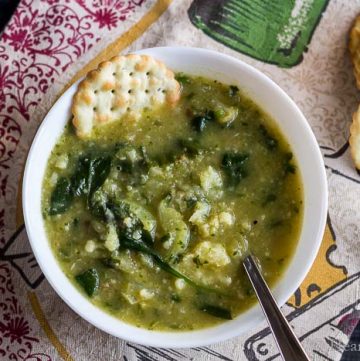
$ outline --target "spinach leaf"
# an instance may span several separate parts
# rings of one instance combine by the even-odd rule
[[[175,302],[178,303],[182,302],[181,301],[181,298],[178,294],[174,293],[170,295],[170,299]]]
[[[121,247],[126,249],[133,250],[146,254],[152,257],[153,261],[163,270],[168,273],[178,278],[180,278],[190,285],[198,289],[208,290],[207,291],[219,293],[219,291],[214,289],[209,288],[205,286],[199,285],[183,274],[172,267],[159,255],[152,249],[141,239],[135,239],[120,233],[120,241]]]
[[[149,231],[148,231],[144,229],[142,229],[142,239],[147,245],[152,246],[154,242],[154,240],[152,236]]]
[[[73,199],[73,194],[71,188],[71,184],[68,179],[63,177],[58,180],[54,190],[52,193],[50,200],[50,205],[49,214],[52,215],[63,213],[69,208]]]
[[[116,268],[118,264],[113,258],[108,257],[106,258],[100,258],[99,261],[101,265],[107,268],[116,269]]]
[[[197,139],[185,138],[178,138],[174,140],[174,144],[167,149],[163,149],[162,151],[157,154],[152,154],[151,158],[154,162],[160,165],[165,165],[173,162],[178,159],[185,154],[187,157],[191,158],[197,155],[203,151],[202,147]]]
[[[191,157],[195,156],[200,152],[201,148],[200,144],[199,144],[198,140],[189,138],[191,139],[178,139],[177,142],[177,146],[180,148],[181,152],[182,153],[187,155]]]
[[[78,283],[84,290],[87,294],[87,295],[91,297],[98,290],[99,286],[99,275],[96,269],[92,268],[76,276],[75,275],[75,279]]]
[[[229,320],[233,319],[232,318],[231,312],[227,309],[220,307],[207,304],[203,304],[199,309],[204,312],[209,314],[210,315],[215,317],[224,319]]]
[[[89,197],[102,185],[108,176],[111,168],[111,156],[104,156],[94,157],[87,155],[88,156],[82,157],[78,160],[76,169],[74,173],[71,178],[71,185],[74,196],[80,196],[85,195]]]
[[[96,190],[100,188],[110,173],[111,167],[111,156],[100,156],[96,157],[89,155],[79,158],[75,170],[69,180],[65,178],[60,178],[51,196],[49,213],[53,215],[65,212],[69,208],[74,197],[86,196],[88,207],[92,212],[98,215],[103,215],[104,211],[104,205],[100,202],[95,202],[92,197]]]
[[[264,206],[265,206],[276,201],[277,199],[277,194],[275,192],[271,192],[267,194],[266,195],[261,205]]]
[[[92,159],[89,164],[89,173],[88,177],[89,193],[90,197],[96,190],[102,186],[109,174],[111,169],[111,157],[107,156],[105,157],[100,157]]]
[[[89,188],[88,182],[89,172],[89,165],[91,161],[89,157],[85,156],[80,158],[79,159],[76,166],[76,169],[71,178],[71,183],[72,191],[75,196],[79,196],[88,194]]]
[[[128,203],[121,201],[113,201],[108,204],[109,207],[112,212],[117,219],[122,220],[130,215],[130,206]]]
[[[264,125],[260,125],[259,128],[260,133],[262,137],[262,139],[266,147],[270,150],[274,150],[278,145],[278,140],[273,137],[268,131]]]
[[[293,155],[292,153],[285,153],[284,158],[284,166],[283,171],[285,176],[289,173],[295,174],[296,170],[295,164],[294,166],[291,162]]]
[[[200,133],[204,131],[208,124],[210,122],[215,120],[215,115],[214,111],[210,110],[211,111],[206,111],[202,114],[194,117],[191,121],[191,122],[193,129]]]
[[[118,148],[114,157],[113,164],[118,171],[122,173],[122,177],[125,177],[127,185],[138,185],[142,183],[143,176],[145,176],[151,166],[151,162],[147,153],[145,146],[135,147],[132,145],[127,143],[123,143],[122,147]]]
[[[222,159],[221,166],[224,170],[228,178],[229,183],[232,187],[238,185],[241,180],[246,177],[248,173],[246,167],[247,162],[249,158],[249,154],[245,153],[228,152],[224,154]]]
[[[231,85],[229,87],[229,96],[232,97],[233,97],[239,92],[239,88],[237,86]]]
[[[99,190],[98,190],[87,197],[87,207],[91,214],[99,218],[104,221],[107,221],[110,216],[114,218],[109,208],[107,195]]]

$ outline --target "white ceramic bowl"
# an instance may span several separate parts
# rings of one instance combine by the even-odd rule
[[[147,54],[165,62],[172,70],[216,79],[224,83],[237,85],[244,91],[262,108],[273,117],[286,137],[298,162],[304,187],[304,218],[300,239],[294,256],[286,272],[273,291],[279,304],[283,305],[298,287],[311,267],[320,246],[326,221],[327,207],[327,184],[323,161],[317,142],[306,120],[298,108],[285,92],[266,76],[254,68],[234,58],[216,52],[203,49],[179,47],[162,47],[143,50],[137,53]],[[47,279],[58,294],[73,310],[90,323],[112,335],[141,344],[162,347],[190,347],[210,344],[228,339],[249,330],[265,318],[258,304],[235,319],[214,327],[201,330],[185,332],[160,332],[137,328],[113,317],[91,304],[70,282],[60,268],[53,254],[45,232],[41,209],[42,181],[50,153],[70,118],[70,105],[78,84],[74,84],[55,104],[44,119],[35,137],[27,159],[23,183],[23,207],[26,228],[30,242],[38,263]]]

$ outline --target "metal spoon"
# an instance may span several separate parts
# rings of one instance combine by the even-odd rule
[[[310,361],[300,343],[286,319],[281,312],[267,285],[260,272],[252,256],[248,255],[243,262],[244,267],[254,289],[260,304],[265,315],[283,359],[286,361]]]

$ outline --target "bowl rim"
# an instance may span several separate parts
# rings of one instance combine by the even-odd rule
[[[45,259],[41,254],[42,250],[37,242],[38,236],[35,232],[33,226],[35,222],[31,204],[32,180],[36,166],[35,159],[39,141],[49,129],[48,123],[55,109],[61,109],[61,102],[72,94],[81,79],[69,88],[52,106],[40,125],[32,142],[25,166],[22,190],[22,202],[25,225],[30,243],[36,259],[47,280],[55,291],[66,304],[84,319],[98,328],[114,336],[133,342],[156,347],[169,347],[173,348],[203,346],[226,340],[239,335],[255,326],[265,319],[258,304],[245,311],[245,327],[234,322],[244,314],[240,315],[233,320],[208,328],[192,331],[158,331],[148,330],[130,325],[112,316],[94,305],[72,285],[71,281],[67,279],[68,287],[61,278],[62,285],[57,282],[61,277],[58,270],[66,277],[62,272],[54,254],[52,254],[52,259]],[[173,56],[178,55],[191,57],[202,56],[233,65],[247,72],[272,89],[278,98],[282,98],[297,119],[299,127],[307,134],[307,140],[312,148],[314,164],[318,166],[316,170],[319,183],[319,203],[317,232],[313,237],[312,247],[303,264],[303,270],[293,276],[293,286],[286,291],[282,290],[278,298],[278,289],[282,282],[282,278],[276,283],[274,294],[280,306],[284,304],[302,282],[310,269],[319,250],[325,228],[327,215],[328,193],[325,169],[323,159],[318,144],[309,124],[295,103],[274,81],[257,69],[238,59],[212,50],[189,47],[156,47],[138,51],[133,53],[152,55],[157,58],[162,54]],[[296,249],[285,273],[289,269],[298,251]],[[49,260],[52,266],[56,263],[55,270],[48,265]],[[49,250],[51,251],[51,247],[47,239]],[[261,103],[260,108],[266,109]],[[111,328],[105,321],[111,323]],[[57,138],[60,136],[61,132],[57,134]],[[287,140],[287,134],[283,135]],[[50,154],[48,152],[46,162]],[[277,119],[273,119],[278,124]]]

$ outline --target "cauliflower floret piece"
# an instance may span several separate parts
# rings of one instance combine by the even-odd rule
[[[91,253],[95,250],[97,246],[96,247],[96,243],[92,240],[88,240],[86,243],[85,248],[86,252]]]
[[[225,266],[231,262],[231,260],[227,253],[225,249],[221,244],[217,243],[213,243],[208,241],[205,241],[200,243],[196,246],[194,254],[199,260],[203,264],[213,265],[219,267]]]
[[[134,163],[138,160],[138,156],[136,151],[135,149],[131,149],[131,150],[127,152],[127,158],[133,163]]]
[[[66,154],[62,154],[64,155],[59,156],[55,164],[56,168],[61,169],[66,169],[66,168],[68,164],[68,156]]]
[[[208,167],[208,168],[201,172],[200,175],[200,182],[201,186],[207,194],[214,195],[221,196],[223,183],[220,173],[216,171],[213,167],[209,166]]]
[[[211,235],[215,235],[220,229],[220,224],[219,217],[216,215],[215,215],[210,219],[209,224],[209,231]]]
[[[230,226],[234,224],[235,220],[235,219],[234,215],[228,212],[221,212],[219,215],[219,220],[222,224]]]
[[[179,290],[185,289],[184,288],[186,285],[186,281],[185,283],[184,279],[177,278],[179,279],[176,279],[175,283],[175,287]]]
[[[56,172],[52,173],[52,174],[50,178],[50,184],[54,186],[57,182],[58,178],[58,174]]]
[[[198,226],[198,230],[201,237],[206,238],[210,236],[210,228],[209,224],[202,224]]]
[[[221,279],[222,283],[223,283],[227,286],[231,285],[232,281],[232,278],[230,276],[226,276]]]
[[[164,175],[163,171],[160,167],[154,166],[149,169],[149,175],[152,177],[163,177]]]
[[[111,252],[116,250],[119,246],[119,239],[116,231],[116,227],[112,224],[109,224],[107,227],[107,232],[105,240],[105,247]]]
[[[224,226],[232,226],[235,221],[234,215],[228,212],[222,212],[218,215],[216,214],[206,219],[206,217],[196,217],[196,222],[192,221],[192,219],[196,213],[196,211],[190,219],[190,222],[198,226],[199,233],[204,239],[210,235],[215,235],[223,230]]]
[[[151,291],[147,289],[141,289],[139,293],[140,297],[144,300],[148,300],[154,297],[154,293]]]
[[[126,226],[126,227],[130,228],[133,224],[133,219],[130,217],[125,217],[125,219],[123,221]]]
[[[211,209],[211,206],[206,202],[202,201],[198,201],[195,206],[195,208],[194,212],[188,221],[192,223],[192,224],[199,225],[203,224],[208,216]]]

